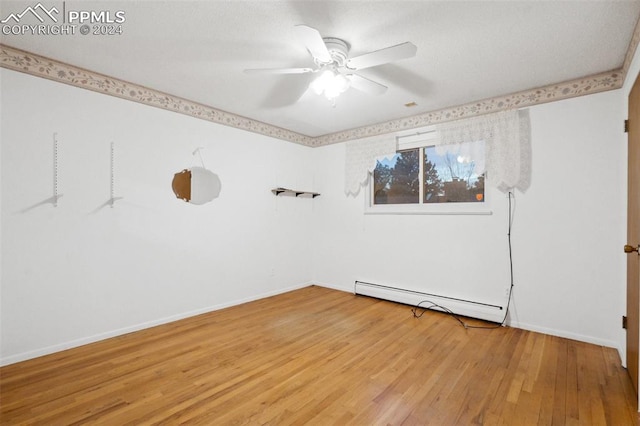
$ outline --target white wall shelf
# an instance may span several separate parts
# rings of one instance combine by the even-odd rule
[[[295,195],[295,197],[304,196],[309,196],[312,198],[314,198],[320,195],[320,193],[314,192],[294,190],[280,187],[271,190],[273,194],[277,196],[282,195]]]

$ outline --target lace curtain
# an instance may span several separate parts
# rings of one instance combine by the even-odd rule
[[[359,192],[362,185],[366,183],[369,175],[375,168],[377,159],[385,157],[391,158],[395,155],[397,146],[395,135],[386,135],[382,137],[363,139],[346,142],[345,163],[346,168],[345,175],[345,194],[356,196]]]
[[[531,155],[529,110],[518,111],[513,110],[435,125],[435,128],[439,135],[436,145],[455,144],[462,150],[472,141],[485,140],[485,165],[477,164],[481,170],[487,170],[487,181],[504,193],[515,188],[523,192],[529,188],[531,179]]]
[[[453,150],[464,157],[475,159],[477,174],[487,171],[487,182],[504,192],[514,189],[524,192],[529,188],[531,179],[531,155],[529,110],[513,110],[435,125],[434,128],[438,135],[432,142],[438,151],[439,145],[449,145],[445,150],[452,151],[451,145],[458,145]],[[396,152],[397,146],[395,135],[386,135],[381,137],[356,140],[347,142],[345,160],[346,165],[345,180],[345,194],[355,196],[359,193],[361,186],[367,182],[368,174],[375,169],[377,159],[385,157],[391,158]],[[476,141],[484,140],[484,160],[477,160],[483,156],[474,153],[478,148]]]

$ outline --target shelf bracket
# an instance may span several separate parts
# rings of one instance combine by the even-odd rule
[[[278,196],[281,194],[290,194],[296,196],[294,197],[298,197],[302,195],[309,195],[312,197],[310,198],[315,198],[320,195],[319,193],[307,191],[294,190],[281,187],[279,187],[271,190],[274,195]]]

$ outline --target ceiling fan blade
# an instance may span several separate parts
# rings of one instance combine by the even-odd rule
[[[356,89],[369,94],[378,95],[384,93],[387,89],[387,87],[381,84],[376,82],[357,74],[348,74],[347,76],[351,82],[351,87],[354,87]]]
[[[409,42],[403,43],[375,51],[349,59],[346,66],[351,69],[357,70],[376,66],[408,58],[415,56],[417,49],[415,45]]]
[[[262,69],[245,69],[244,72],[250,74],[298,74],[309,73],[315,71],[311,68],[266,68]]]
[[[298,37],[307,48],[311,55],[320,63],[330,63],[332,60],[331,56],[318,30],[305,25],[296,25],[295,30]]]

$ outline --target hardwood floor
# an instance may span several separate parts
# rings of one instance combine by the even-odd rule
[[[626,425],[637,424],[636,396],[616,350],[507,327],[491,330],[466,329],[448,315],[428,311],[419,319],[413,318],[410,307],[318,287],[311,287],[0,368],[0,422],[7,425],[20,424],[66,425],[77,424],[127,425],[184,423],[213,425],[244,424],[388,425]]]

